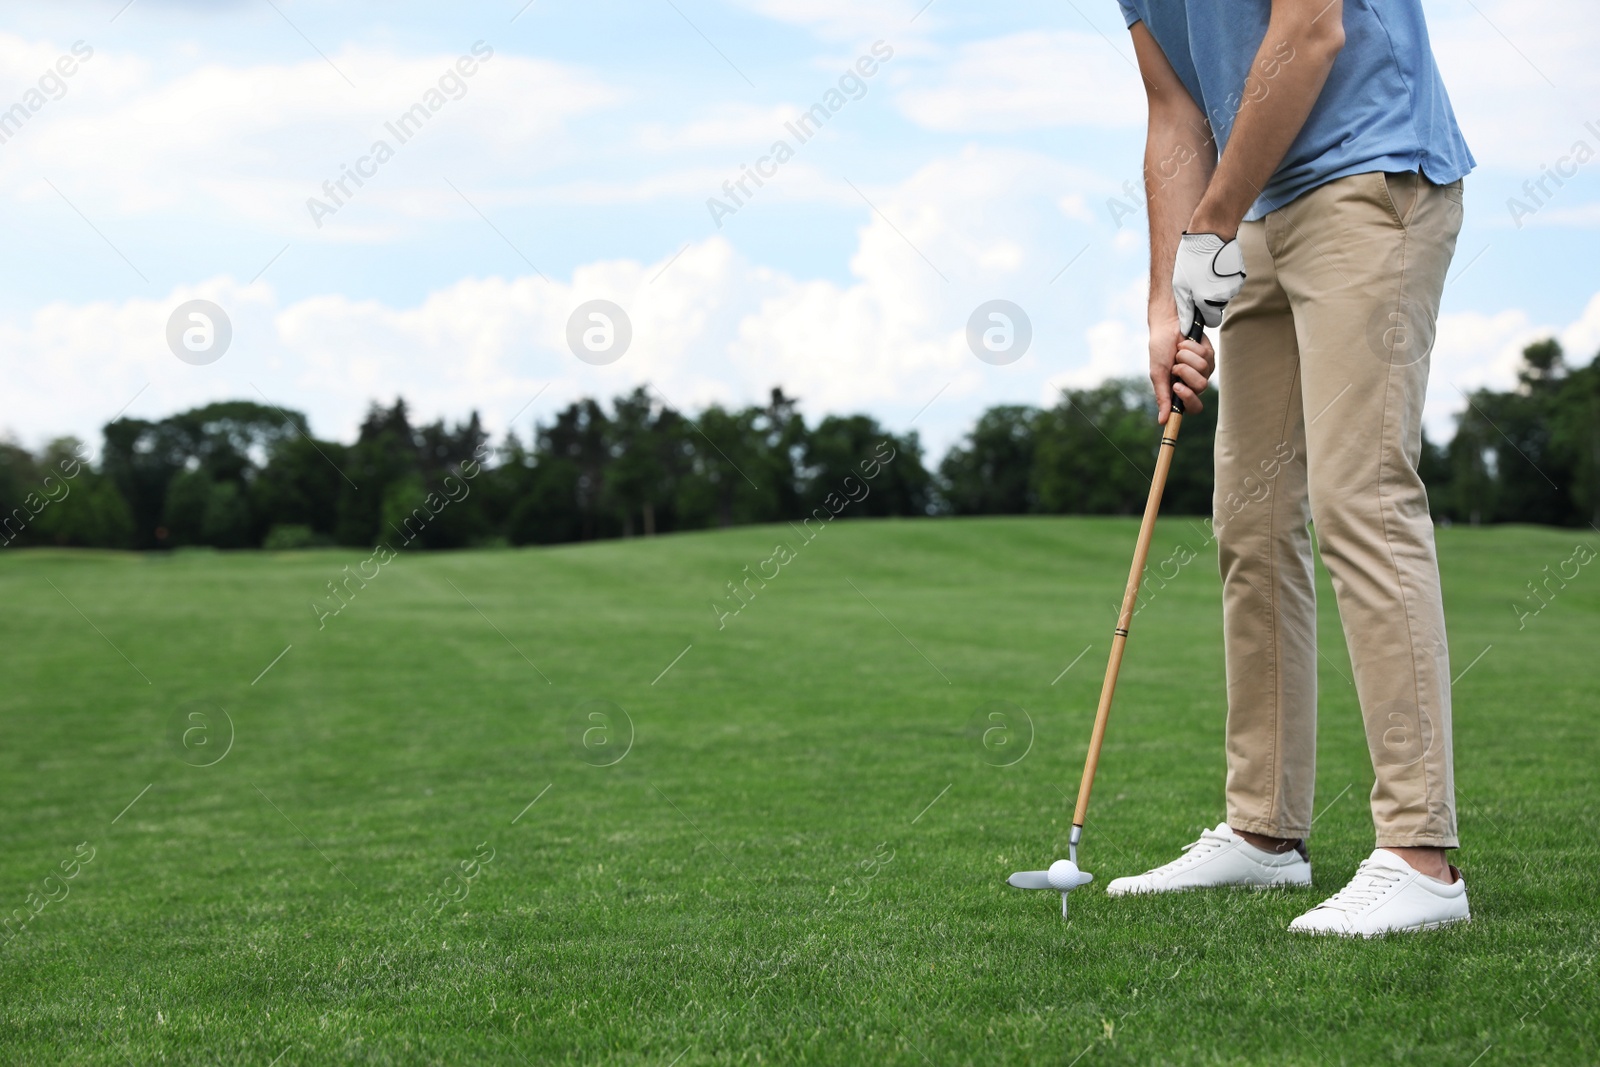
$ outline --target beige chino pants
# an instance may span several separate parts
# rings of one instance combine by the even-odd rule
[[[1310,519],[1334,587],[1353,674],[1331,655],[1324,661],[1352,681],[1361,707],[1376,780],[1370,798],[1378,846],[1457,846],[1452,762],[1450,674],[1433,530],[1424,486],[1417,472],[1423,404],[1439,301],[1462,218],[1461,183],[1438,187],[1418,175],[1373,172],[1331,181],[1239,231],[1248,280],[1226,311],[1219,349],[1220,404],[1215,446],[1214,517],[1223,583],[1228,714],[1226,734],[1228,823],[1238,829],[1283,838],[1309,837],[1313,815],[1318,660]]]

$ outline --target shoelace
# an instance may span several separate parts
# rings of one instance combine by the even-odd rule
[[[1174,872],[1183,868],[1193,861],[1212,854],[1230,842],[1233,838],[1218,833],[1212,830],[1204,830],[1200,838],[1186,846],[1182,856],[1157,869],[1161,872]],[[1152,870],[1151,874],[1158,873]]]
[[[1375,902],[1404,877],[1404,872],[1373,864],[1368,860],[1361,863],[1354,878],[1332,897],[1319,906],[1351,913],[1359,912]]]

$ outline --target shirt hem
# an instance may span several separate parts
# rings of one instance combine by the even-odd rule
[[[1287,206],[1302,196],[1330,182],[1353,175],[1377,171],[1394,172],[1419,171],[1433,184],[1446,185],[1462,178],[1474,168],[1471,161],[1457,162],[1414,155],[1390,155],[1345,165],[1325,175],[1275,188],[1270,184],[1245,215],[1244,221],[1257,221],[1274,211]]]

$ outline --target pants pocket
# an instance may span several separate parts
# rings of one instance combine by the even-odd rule
[[[1402,228],[1406,227],[1418,199],[1420,174],[1414,171],[1409,172],[1390,172],[1381,174],[1381,183],[1384,200],[1395,223]]]

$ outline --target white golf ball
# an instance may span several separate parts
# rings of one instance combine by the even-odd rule
[[[1059,890],[1070,890],[1081,884],[1082,878],[1079,869],[1076,864],[1069,860],[1063,859],[1054,862],[1047,871],[1047,880],[1052,888]]]

